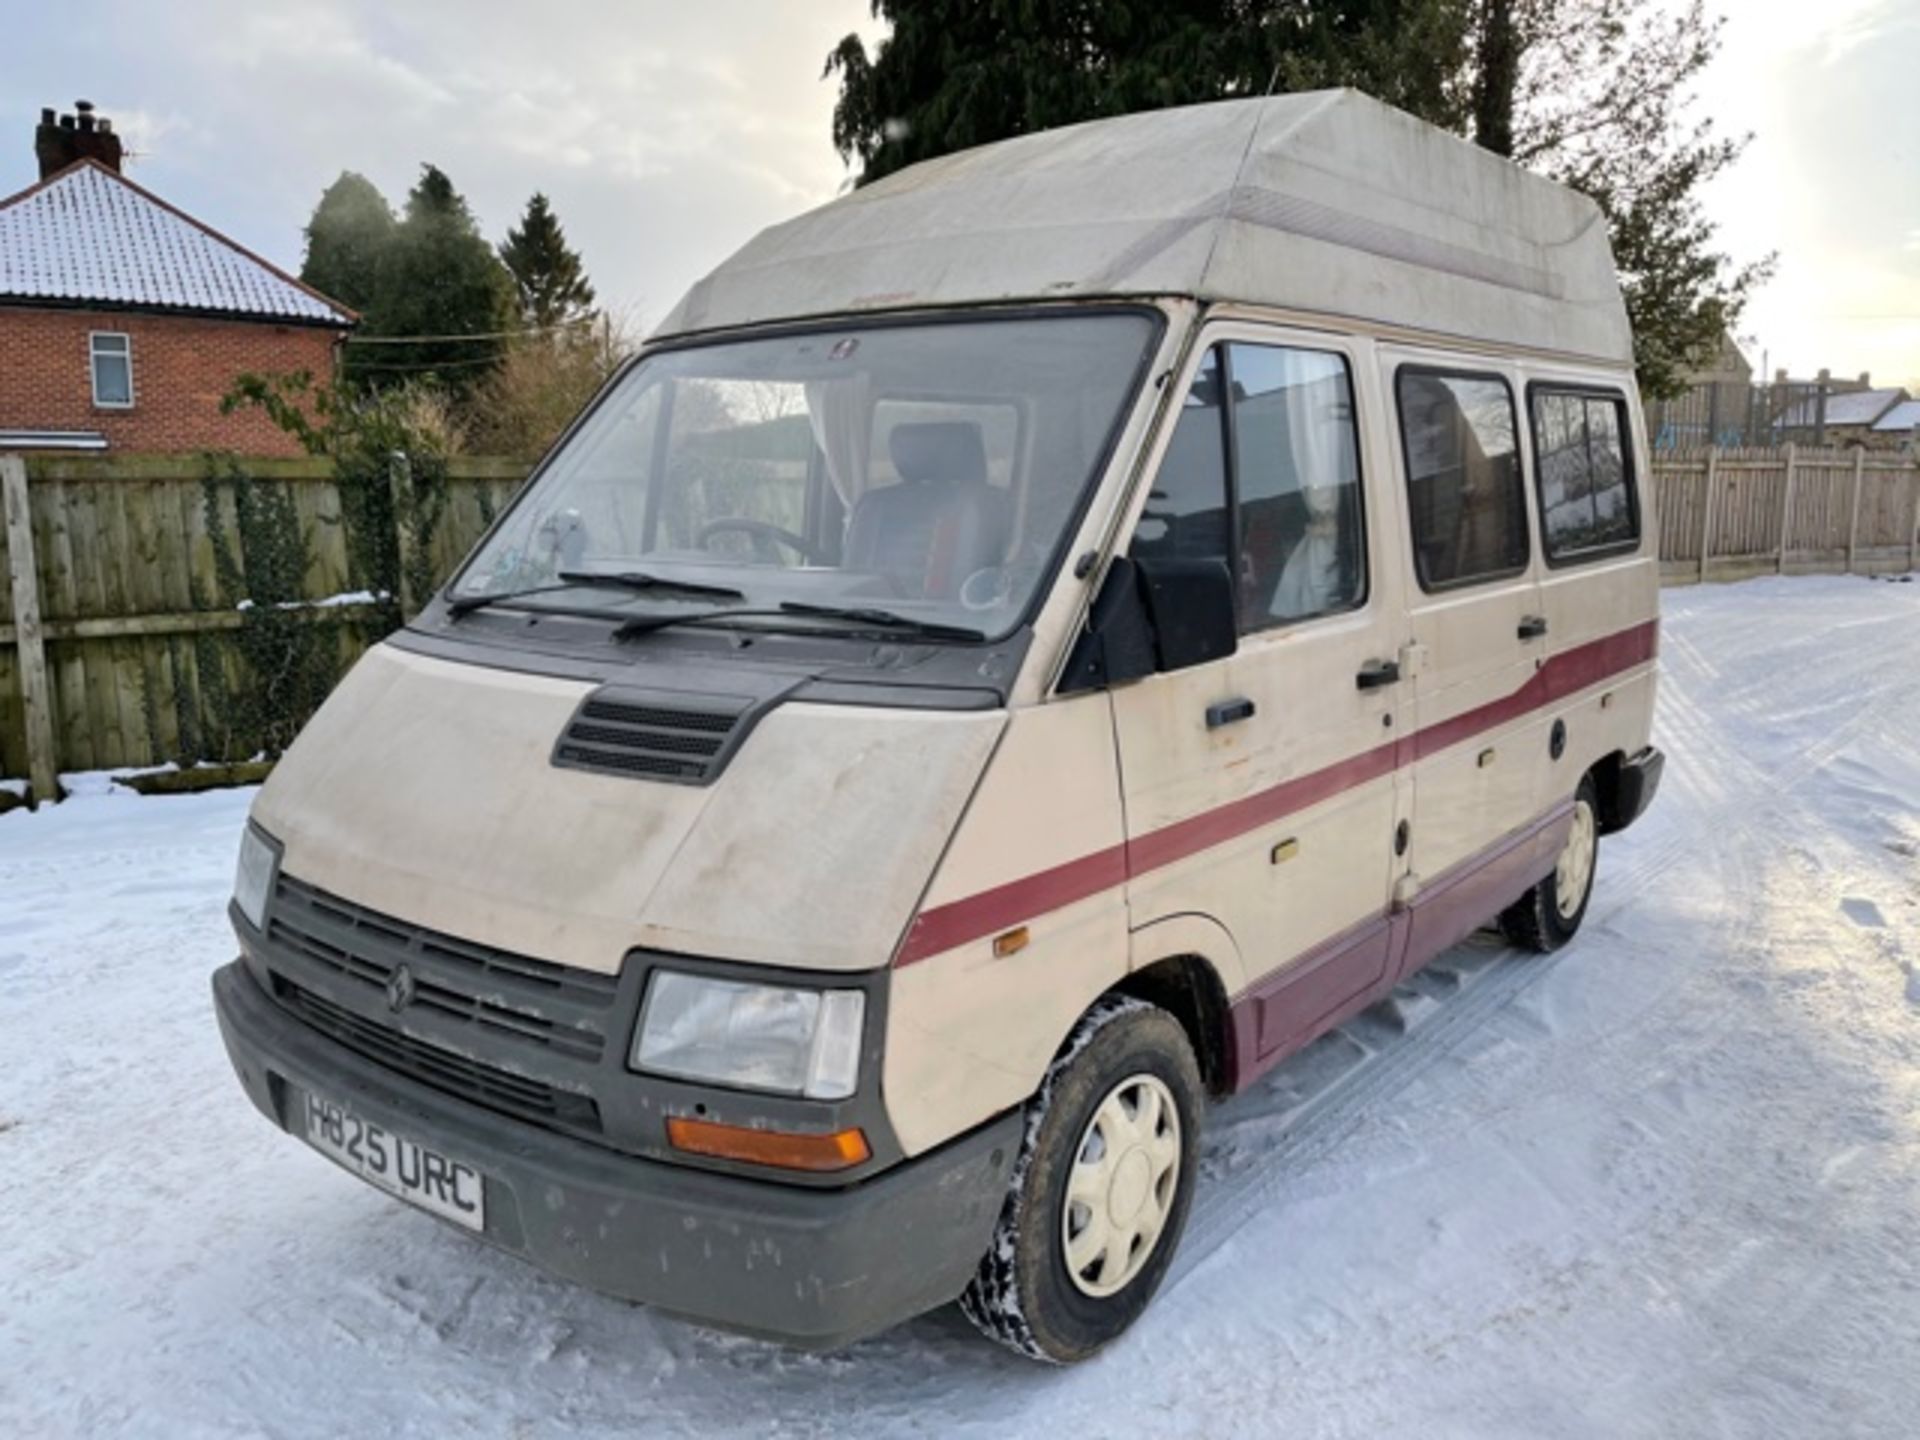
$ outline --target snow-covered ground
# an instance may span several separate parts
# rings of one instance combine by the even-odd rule
[[[229,1073],[209,1009],[206,976],[230,951],[223,909],[246,794],[87,797],[38,815],[0,815],[0,1434],[24,1436],[894,1434],[1724,1437],[1920,1435],[1920,585],[1803,578],[1668,593],[1659,737],[1671,756],[1661,802],[1639,828],[1603,845],[1600,886],[1582,938],[1545,962],[1477,941],[1448,956],[1405,1001],[1332,1036],[1213,1117],[1203,1187],[1179,1268],[1142,1323],[1103,1357],[1067,1372],[1036,1369],[975,1341],[953,1312],[928,1317],[838,1356],[809,1357],[676,1323],[554,1282],[353,1181],[258,1118]]]

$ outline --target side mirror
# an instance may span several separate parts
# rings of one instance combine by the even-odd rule
[[[1156,558],[1136,562],[1156,645],[1158,670],[1173,671],[1232,655],[1237,649],[1237,623],[1234,586],[1231,571],[1223,558],[1188,559]]]
[[[1120,556],[1112,562],[1059,683],[1058,693],[1074,693],[1122,684],[1159,671],[1172,671],[1233,654],[1237,643],[1232,578],[1224,559],[1138,559]]]

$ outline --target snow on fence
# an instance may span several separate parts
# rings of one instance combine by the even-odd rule
[[[1704,450],[1661,454],[1653,463],[1663,579],[1668,583],[1744,578],[1763,573],[1879,573],[1920,568],[1920,465],[1911,453],[1867,451],[1858,447],[1813,449],[1790,444],[1780,448]]]
[[[0,455],[5,512],[0,548],[10,585],[0,589],[0,778],[28,776],[37,795],[52,794],[57,772],[248,759],[253,742],[229,717],[262,684],[242,650],[243,628],[257,606],[222,582],[212,525],[228,532],[228,554],[240,554],[233,494],[217,485],[209,506],[207,480],[218,470],[202,458],[19,458]],[[1663,577],[1670,584],[1762,574],[1920,569],[1920,473],[1912,454],[1789,447],[1662,452],[1652,465]],[[382,607],[350,565],[341,494],[325,461],[244,460],[241,469],[282,492],[301,531],[299,592],[263,607],[325,630],[324,663],[341,673],[382,628]],[[417,566],[405,562],[421,542],[407,526],[397,528],[404,610],[416,603],[411,577],[423,571],[438,585],[518,487],[526,468],[518,462],[462,458],[451,463],[446,497]],[[395,486],[410,484],[405,467],[396,467]]]
[[[264,607],[248,592],[261,547],[247,543],[226,461],[204,457],[0,457],[0,487],[5,523],[0,529],[0,586],[0,778],[27,776],[37,797],[54,794],[58,772],[247,760],[258,742],[233,720],[263,686],[246,652],[248,617],[260,608],[314,627],[320,667],[339,674],[392,620],[392,605],[368,590],[363,566],[352,565],[340,490],[327,461],[242,459],[234,463],[256,492],[273,492],[268,518],[292,516],[300,533],[279,558],[278,593]],[[438,585],[525,479],[525,462],[455,457],[429,534],[396,526],[402,607],[414,606],[412,577],[425,572]],[[402,463],[393,476],[396,511],[410,474]]]

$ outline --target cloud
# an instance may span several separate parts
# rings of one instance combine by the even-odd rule
[[[661,317],[689,284],[762,227],[834,196],[847,174],[829,142],[833,84],[819,80],[824,54],[850,29],[873,33],[866,0],[819,0],[804,6],[760,0],[539,4],[460,0],[308,0],[298,7],[261,6],[252,0],[172,0],[165,6],[96,0],[84,25],[44,5],[10,17],[0,60],[0,93],[25,98],[13,121],[0,111],[0,194],[33,179],[30,130],[39,106],[88,96],[126,132],[139,157],[132,172],[143,184],[281,264],[300,264],[303,227],[321,190],[346,168],[369,175],[397,205],[427,160],[448,170],[491,238],[500,239],[534,189],[547,192],[606,302]]]

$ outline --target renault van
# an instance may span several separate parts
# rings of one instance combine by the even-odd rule
[[[988,1336],[1045,1361],[1083,1358],[1127,1328],[1167,1273],[1193,1197],[1204,1112],[1485,924],[1541,951],[1572,940],[1587,908],[1602,838],[1632,824],[1655,793],[1656,536],[1629,332],[1600,212],[1590,201],[1354,92],[1330,92],[1175,109],[1041,133],[915,166],[761,234],[698,284],[557,445],[440,596],[354,668],[284,757],[252,807],[231,912],[241,955],[213,978],[220,1025],[241,1083],[264,1115],[364,1180],[558,1276],[691,1318],[809,1347],[835,1347],[954,1299]]]

